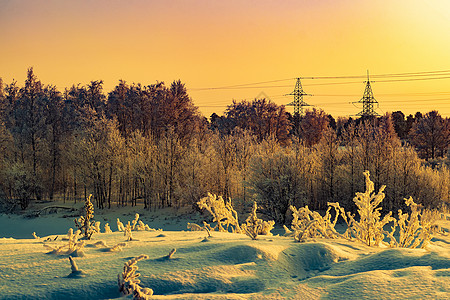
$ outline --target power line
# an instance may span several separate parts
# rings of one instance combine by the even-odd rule
[[[382,80],[372,81],[377,83],[382,82],[393,82],[410,81],[416,81],[429,80],[446,79],[450,79],[450,76],[444,76],[440,77],[424,78],[419,78],[401,79],[396,79],[386,80]]]
[[[418,99],[398,100],[392,100],[386,99],[388,100],[383,100],[383,103],[390,103],[388,104],[395,103],[409,103],[413,104],[414,103],[434,101],[450,101],[450,98],[438,98],[436,99]],[[351,104],[351,102],[343,101],[338,101],[336,102],[320,102],[316,104],[310,106],[325,106],[323,105],[329,106],[334,105],[341,106],[344,104]],[[232,104],[223,104],[221,105],[197,105],[197,107],[212,107],[210,108],[219,107],[226,107]]]
[[[433,71],[417,72],[399,73],[381,74],[375,75],[371,75],[372,78],[393,77],[414,77],[427,76],[446,75],[450,75],[450,70],[443,70],[439,71]],[[348,79],[365,78],[365,75],[350,75],[348,76],[317,76],[301,77],[301,79]],[[446,73],[447,74],[442,74],[442,73]]]
[[[405,81],[428,80],[446,79],[450,78],[450,70],[441,70],[437,71],[412,72],[404,73],[392,73],[371,75],[372,78],[387,78],[391,77],[395,78],[402,77],[406,79],[392,79],[373,81],[371,82],[390,82]],[[196,88],[190,88],[191,91],[219,90],[230,89],[243,89],[266,88],[281,88],[290,87],[287,85],[275,85],[265,86],[262,84],[281,82],[289,81],[297,78],[289,78],[285,79],[282,79],[249,83],[214,87]],[[342,79],[353,79],[366,78],[362,75],[345,75],[343,76],[309,76],[297,77],[301,79],[319,80]],[[348,82],[341,82],[321,83],[307,84],[307,86],[324,85],[330,85],[351,84],[360,83],[360,81],[352,81]],[[414,78],[416,77],[427,77],[425,78]]]
[[[205,90],[227,89],[240,88],[242,88],[248,86],[263,84],[280,82],[292,80],[296,78],[290,78],[288,79],[283,79],[267,81],[258,82],[254,83],[240,84],[225,86],[218,87],[200,88],[191,88],[190,90],[196,91]]]
[[[377,93],[378,96],[387,97],[420,97],[439,96],[443,96],[450,95],[450,92],[430,92],[428,93],[397,93],[379,94]],[[315,97],[355,97],[360,96],[357,94],[314,94]],[[272,97],[276,97],[278,96],[274,96]],[[283,96],[285,95],[280,95]]]
[[[189,90],[193,91],[217,90],[237,90],[246,89],[279,88],[287,88],[292,86],[290,85],[272,85],[268,86],[250,86],[220,87],[212,88],[192,89]],[[450,76],[439,76],[441,77],[421,78],[398,79],[380,80],[370,81],[376,83],[384,82],[382,83],[397,82],[418,81],[431,80],[450,79]],[[303,84],[306,86],[326,86],[335,85],[356,84],[360,84],[362,81],[350,81],[348,82],[341,82],[321,83],[317,83]]]

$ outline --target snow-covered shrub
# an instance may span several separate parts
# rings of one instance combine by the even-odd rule
[[[101,223],[102,222],[98,221],[94,223],[94,227],[93,229],[95,233],[101,233],[100,225]]]
[[[399,227],[399,236],[398,241],[391,237],[391,245],[401,247],[417,248],[420,244],[422,248],[426,247],[431,239],[431,234],[434,232],[435,228],[434,224],[438,217],[438,213],[430,210],[420,210],[418,204],[414,203],[412,197],[404,199],[406,204],[411,210],[411,214],[403,213],[401,209],[398,212],[398,220],[395,220],[392,230],[394,232],[397,226]]]
[[[88,244],[87,246],[89,247],[100,248],[106,248],[107,246],[107,244],[103,241],[98,241],[92,244]]]
[[[208,233],[208,237],[211,237],[211,233],[210,231],[212,230],[210,225],[203,221],[204,225],[203,227],[199,225],[194,223],[189,223],[188,221],[187,225],[187,229],[190,229],[192,231],[206,231]]]
[[[187,229],[190,229],[192,231],[201,231],[205,230],[205,228],[199,225],[194,223],[189,223],[188,221],[187,225]]]
[[[137,212],[135,215],[135,218],[132,222],[130,226],[130,230],[139,231],[156,231],[156,229],[153,229],[151,228],[146,224],[140,220],[139,219],[139,215]],[[118,231],[122,232],[126,230],[126,226],[123,225],[123,224],[118,217],[117,220]],[[128,224],[130,223],[129,221]]]
[[[203,198],[197,203],[200,208],[209,211],[213,217],[213,222],[216,222],[216,226],[213,227],[209,224],[205,222],[203,227],[196,224],[188,223],[187,227],[193,231],[207,230],[209,236],[211,236],[210,231],[216,231],[228,232],[230,228],[232,233],[245,233],[253,239],[256,239],[257,235],[271,235],[271,231],[275,223],[273,220],[269,221],[265,221],[258,219],[256,214],[257,206],[255,201],[252,211],[244,224],[239,225],[237,212],[234,210],[230,198],[227,202],[220,196],[208,193],[208,196]]]
[[[112,233],[112,231],[109,225],[109,223],[106,223],[104,227],[105,231],[105,233]]]
[[[135,272],[139,269],[136,264],[138,261],[150,258],[146,255],[141,255],[130,260],[124,264],[124,268],[122,273],[118,275],[118,281],[119,291],[121,295],[133,295],[133,299],[137,299],[141,300],[148,299],[153,295],[153,290],[149,288],[143,288],[139,285],[140,281],[138,278],[141,274]]]
[[[140,219],[138,222],[138,225],[134,228],[138,231],[155,231],[155,229],[150,228],[147,224],[143,223]]]
[[[127,246],[128,245],[124,242],[122,242],[110,247],[109,247],[105,245],[102,249],[101,247],[100,251],[105,252],[119,252],[123,250],[123,248]]]
[[[83,216],[78,217],[80,218],[74,220],[75,223],[77,227],[81,231],[85,238],[89,240],[96,231],[95,230],[95,221],[91,220],[94,216],[94,207],[90,200],[91,200],[92,195],[91,193],[85,201],[84,209],[85,215]]]
[[[118,217],[117,219],[117,223],[118,231],[122,232],[126,229],[125,228],[123,224],[119,219]]]
[[[385,195],[383,192],[386,186],[384,185],[381,187],[377,194],[374,193],[374,184],[370,179],[370,174],[368,170],[364,172],[366,187],[365,193],[357,192],[353,200],[357,207],[357,211],[359,215],[359,221],[355,221],[355,216],[350,213],[347,213],[349,228],[353,236],[358,240],[370,246],[379,246],[379,245],[386,235],[391,235],[382,228],[395,219],[391,216],[393,212],[390,212],[381,219],[381,215],[380,211],[382,208],[377,206],[383,201]]]
[[[71,256],[69,256],[69,260],[71,265],[71,273],[66,277],[71,278],[79,278],[84,277],[88,274],[87,273],[80,269],[79,269],[77,265]]]
[[[132,228],[129,221],[125,227],[124,233],[125,234],[123,235],[127,237],[127,241],[129,241],[133,240],[132,232]]]
[[[69,250],[75,249],[76,245],[78,244],[78,240],[80,232],[78,229],[74,234],[72,228],[70,228],[67,235],[68,237],[68,246]]]
[[[257,239],[258,234],[259,235],[271,235],[271,230],[272,230],[275,223],[273,220],[269,221],[263,221],[262,219],[258,219],[256,212],[258,207],[255,201],[250,214],[245,223],[241,225],[241,229],[243,232],[254,240]]]
[[[122,251],[123,248],[127,246],[127,244],[123,242],[119,243],[108,249],[108,252],[117,252]]]
[[[164,257],[167,259],[172,259],[173,255],[176,253],[176,248],[173,248],[169,253],[167,256]]]
[[[336,238],[341,236],[335,229],[335,227],[339,215],[339,211],[334,205],[336,214],[334,220],[331,222],[331,215],[330,211],[332,206],[329,202],[329,207],[326,212],[325,216],[322,217],[318,212],[312,211],[307,206],[297,209],[291,205],[290,209],[293,215],[291,226],[292,232],[285,226],[286,235],[292,235],[297,242],[303,242],[307,238],[323,237],[324,238]]]
[[[232,204],[230,198],[227,202],[221,196],[217,196],[208,192],[208,196],[200,199],[197,203],[200,209],[205,209],[210,212],[213,217],[213,222],[217,222],[215,227],[209,227],[213,230],[224,231],[229,231],[229,227],[232,232],[241,233],[241,229],[239,225],[237,212],[233,209]]]
[[[135,230],[136,226],[138,223],[139,218],[139,214],[137,212],[135,215],[135,218],[132,222],[131,226],[131,230]]]
[[[51,251],[46,254],[68,255],[76,257],[80,257],[84,256],[84,254],[83,249],[85,245],[85,241],[78,241],[78,240],[80,232],[78,229],[74,234],[72,228],[70,228],[68,232],[68,235],[67,244],[60,245],[54,246],[46,244],[43,245]]]

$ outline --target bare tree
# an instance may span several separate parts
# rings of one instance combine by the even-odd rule
[[[450,123],[448,119],[443,119],[437,111],[431,111],[422,118],[415,122],[411,130],[410,136],[411,142],[416,148],[420,156],[426,159],[433,159],[439,156],[444,156],[450,144]]]
[[[251,131],[256,137],[259,142],[272,135],[275,136],[279,143],[284,144],[289,143],[289,135],[290,123],[284,106],[279,106],[269,100],[263,99],[256,99],[251,102],[245,101],[237,102],[233,100],[233,104],[229,105],[225,113],[225,117],[229,121],[224,124],[231,123],[231,128],[238,127],[242,129]]]
[[[311,110],[307,110],[304,117],[301,118],[300,123],[299,137],[304,141],[305,145],[310,147],[316,144],[321,140],[323,133],[327,128],[329,121],[328,117],[323,110],[319,110],[315,108]]]

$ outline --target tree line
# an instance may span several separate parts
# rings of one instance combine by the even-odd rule
[[[60,199],[64,201],[78,201],[91,193],[98,208],[142,204],[146,209],[192,205],[209,192],[233,199],[239,205],[246,205],[256,199],[265,213],[278,221],[284,222],[289,205],[301,206],[306,205],[313,209],[324,209],[330,200],[349,205],[356,192],[364,189],[362,172],[368,169],[377,185],[387,184],[385,209],[401,208],[404,197],[412,196],[417,202],[430,207],[437,207],[443,201],[449,202],[449,187],[448,154],[450,131],[450,122],[436,111],[405,117],[400,111],[377,118],[357,119],[333,117],[318,109],[307,110],[305,116],[290,115],[284,108],[266,99],[256,99],[252,101],[233,101],[222,116],[213,114],[209,120],[201,115],[181,81],[175,81],[167,87],[163,82],[150,85],[132,84],[121,81],[107,95],[103,90],[103,81],[92,81],[85,86],[75,85],[61,92],[51,85],[44,85],[29,68],[23,87],[14,82],[4,85],[0,79],[0,203],[2,210],[26,209],[32,201]]]

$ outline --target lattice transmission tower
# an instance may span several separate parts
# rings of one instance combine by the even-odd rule
[[[374,110],[374,104],[378,105],[378,101],[374,98],[370,80],[369,77],[369,72],[367,72],[367,78],[366,85],[363,96],[359,101],[353,102],[354,103],[362,103],[363,107],[361,112],[360,112],[355,116],[367,117],[371,117],[380,115]]]
[[[289,94],[285,95],[287,96],[289,95],[294,96],[294,101],[286,105],[289,106],[294,106],[294,115],[302,116],[303,114],[303,107],[306,106],[311,106],[302,100],[304,95],[312,96],[310,94],[306,94],[303,90],[300,78],[297,78],[296,84],[293,92]]]

